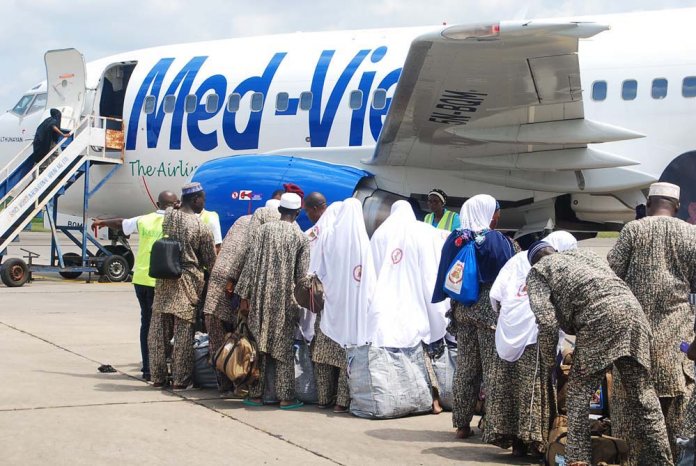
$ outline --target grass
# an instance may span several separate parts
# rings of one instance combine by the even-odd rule
[[[597,237],[598,238],[618,238],[619,234],[619,232],[612,231],[609,231],[605,232],[598,232]]]

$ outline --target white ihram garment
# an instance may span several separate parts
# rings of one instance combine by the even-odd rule
[[[370,243],[365,226],[361,203],[355,198],[345,200],[334,225],[321,234],[321,254],[317,274],[324,287],[324,307],[321,318],[320,327],[323,333],[341,346],[352,345],[361,345],[367,343],[367,315],[370,299],[374,291],[376,276],[371,255]]]
[[[394,234],[405,224],[409,224],[418,222],[411,206],[407,201],[399,200],[392,205],[390,215],[374,232],[370,241],[372,250],[372,256],[374,261],[375,269],[378,273],[385,259],[384,255],[387,249],[387,244]]]
[[[322,234],[328,229],[332,227],[341,208],[343,202],[339,201],[329,205],[315,225],[305,231],[310,241],[310,262],[308,272],[310,274],[316,274],[321,257],[320,249]],[[315,335],[315,327],[316,315],[307,309],[303,308],[300,312],[299,321],[299,331],[302,337],[306,341],[311,342]]]

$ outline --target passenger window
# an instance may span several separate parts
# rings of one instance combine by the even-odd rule
[[[307,92],[302,92],[300,95],[300,99],[299,106],[301,110],[310,110],[312,106],[313,96],[312,92],[309,92],[305,91]]]
[[[197,97],[195,94],[191,94],[186,96],[184,106],[186,114],[187,113],[191,113],[195,112],[197,106],[198,100],[197,102]]]
[[[385,89],[376,89],[373,94],[372,107],[377,110],[383,110],[386,106],[386,96],[387,94]]]
[[[592,86],[592,99],[596,101],[604,101],[607,96],[607,85],[606,81],[595,81]]]
[[[27,115],[40,111],[44,110],[46,106],[47,98],[47,94],[43,93],[44,94],[38,94],[34,100],[31,106],[27,112]]]
[[[350,109],[355,110],[359,110],[362,106],[363,92],[360,90],[353,90],[355,91],[351,91],[349,98],[349,105]]]
[[[210,114],[213,114],[217,112],[219,108],[219,96],[216,94],[209,94],[206,99],[206,103],[205,108],[206,112]]]
[[[284,112],[288,110],[289,104],[289,94],[286,92],[281,92],[277,94],[276,101],[276,110],[280,112]]]
[[[683,97],[696,97],[696,76],[690,76],[683,79],[682,89],[682,93]]]
[[[667,95],[668,87],[668,83],[667,79],[663,78],[658,78],[653,80],[652,85],[652,89],[651,94],[653,99],[664,99]]]
[[[29,107],[35,95],[25,95],[20,98],[19,102],[15,105],[11,111],[16,114],[20,116],[24,114]]]
[[[254,112],[258,112],[262,110],[263,109],[264,101],[264,94],[259,92],[256,92],[252,94],[251,99],[251,111]]]
[[[233,93],[228,96],[227,110],[229,112],[236,112],[239,110],[241,98],[241,95],[237,93]]]
[[[152,95],[149,95],[145,97],[143,107],[143,112],[146,114],[151,114],[155,112],[156,97]]]
[[[623,100],[634,100],[637,95],[637,81],[632,79],[630,80],[625,80],[622,85],[622,96]]]
[[[173,113],[175,108],[176,100],[176,96],[174,95],[167,95],[164,97],[163,104],[163,111],[166,113]]]

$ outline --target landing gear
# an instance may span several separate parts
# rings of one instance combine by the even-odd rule
[[[122,256],[114,254],[116,255],[106,256],[101,266],[100,271],[102,275],[112,282],[121,282],[127,279],[130,269],[128,261]]]
[[[5,261],[0,268],[0,278],[7,287],[21,287],[26,283],[30,275],[28,266],[24,260],[17,258],[10,258]]]

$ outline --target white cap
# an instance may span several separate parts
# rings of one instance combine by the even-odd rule
[[[265,203],[265,207],[268,207],[277,209],[280,205],[280,200],[276,199],[270,199]]]
[[[282,207],[291,210],[297,210],[301,208],[302,204],[302,200],[298,194],[292,193],[284,193],[281,197],[280,203],[280,207]]]
[[[674,184],[665,182],[659,182],[651,184],[648,197],[655,196],[659,196],[663,197],[672,198],[679,201],[680,197],[680,187]]]

